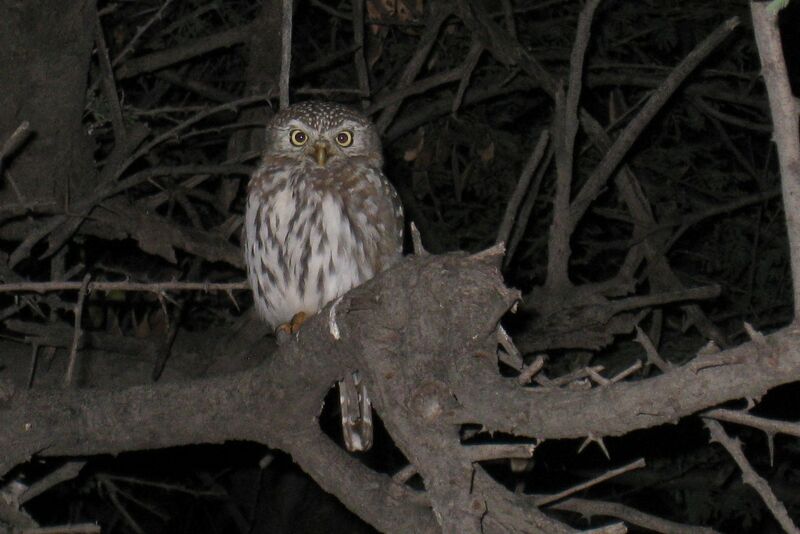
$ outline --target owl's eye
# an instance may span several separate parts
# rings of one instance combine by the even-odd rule
[[[290,140],[293,146],[302,146],[307,142],[308,138],[307,134],[301,130],[297,129],[290,130]]]
[[[336,135],[336,141],[340,146],[345,147],[350,146],[353,142],[353,135],[351,131],[347,130],[343,130]]]

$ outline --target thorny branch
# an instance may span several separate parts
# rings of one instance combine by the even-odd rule
[[[710,432],[712,441],[719,443],[726,449],[742,471],[743,481],[755,489],[764,501],[766,505],[786,532],[796,534],[800,531],[789,516],[785,506],[777,498],[765,480],[757,474],[745,457],[739,440],[731,438],[727,435],[719,422],[706,419],[705,423]]]
[[[389,532],[569,532],[571,527],[543,513],[539,507],[615,517],[660,532],[713,532],[659,518],[624,505],[569,496],[619,475],[613,470],[555,495],[532,497],[511,493],[478,463],[532,458],[530,439],[582,438],[607,450],[602,438],[672,422],[693,414],[750,425],[769,433],[797,434],[796,425],[711,407],[728,400],[757,397],[800,376],[797,332],[789,329],[680,365],[659,355],[660,312],[666,304],[678,302],[707,338],[725,339],[693,301],[718,297],[721,283],[685,289],[666,256],[691,225],[776,197],[771,187],[745,197],[711,201],[686,214],[655,214],[647,197],[659,189],[631,172],[630,150],[659,113],[739,23],[730,18],[693,49],[663,80],[651,75],[627,81],[652,91],[620,116],[612,111],[608,132],[587,110],[580,96],[605,79],[586,54],[597,0],[589,0],[578,17],[566,91],[523,41],[528,30],[514,18],[530,8],[505,0],[499,13],[488,13],[478,1],[431,3],[427,17],[418,21],[367,18],[361,1],[344,13],[317,1],[311,4],[348,23],[353,39],[333,32],[327,55],[320,40],[292,32],[302,19],[292,0],[280,0],[283,19],[278,85],[281,108],[296,94],[355,94],[390,143],[449,114],[447,126],[473,120],[470,107],[521,93],[519,113],[529,114],[544,93],[556,103],[552,143],[543,127],[538,142],[499,205],[498,220],[485,242],[509,243],[504,268],[539,251],[529,239],[521,246],[541,191],[547,193],[551,159],[557,160],[546,286],[529,292],[525,311],[544,312],[518,336],[521,354],[498,322],[519,296],[506,288],[499,274],[500,248],[469,257],[419,255],[337,301],[335,311],[313,319],[297,340],[251,370],[184,383],[89,390],[0,389],[0,421],[10,432],[0,437],[4,473],[33,455],[85,455],[232,439],[257,441],[286,451],[326,490],[375,527]],[[123,341],[85,328],[83,312],[97,292],[147,292],[161,298],[169,291],[227,292],[247,289],[241,282],[110,282],[89,280],[89,258],[64,270],[66,249],[85,251],[84,239],[134,240],[141,251],[174,267],[162,280],[180,279],[184,258],[203,259],[210,273],[225,263],[224,275],[200,279],[241,280],[241,255],[230,239],[238,230],[239,179],[208,185],[210,175],[248,175],[247,155],[214,165],[194,140],[235,128],[250,129],[250,122],[219,126],[244,107],[268,103],[272,94],[235,98],[236,85],[201,82],[194,62],[248,41],[256,25],[242,24],[154,51],[149,45],[169,35],[158,30],[172,2],[160,3],[114,56],[99,24],[114,12],[101,9],[95,29],[102,94],[110,109],[112,142],[94,188],[69,198],[63,209],[28,201],[17,191],[17,203],[1,206],[2,222],[29,216],[23,237],[13,240],[0,293],[30,293],[3,312],[7,329],[27,335],[33,349],[29,383],[33,383],[40,341],[70,348],[66,383],[72,383],[79,355],[89,337],[108,350]],[[393,477],[377,472],[341,451],[318,427],[319,408],[331,384],[356,367],[369,377],[375,404],[393,441],[410,462]],[[773,17],[755,3],[752,9],[776,131],[795,282],[798,288],[796,212],[797,105],[790,92]],[[621,239],[627,252],[616,273],[603,282],[570,282],[570,274],[580,260],[570,249],[570,239],[582,245],[578,224],[600,215],[625,221],[634,231]],[[547,357],[527,351],[602,347],[633,328],[655,370],[638,359],[615,368],[589,363],[559,376],[550,376]],[[443,152],[451,154],[453,175],[468,176],[475,163],[459,166],[459,150],[442,150],[437,139],[418,146],[407,204],[431,202],[435,208],[414,211],[442,218],[441,184],[431,185],[427,167]],[[134,121],[121,87],[132,80],[151,82],[153,102],[180,86],[221,106],[166,105],[153,112],[152,130]],[[714,85],[683,88],[703,111],[726,125],[764,131],[760,116],[747,119],[707,106],[706,98],[742,109],[759,106],[736,94],[720,94]],[[786,531],[796,530],[785,509],[713,420],[707,423],[712,433],[733,454]],[[24,152],[29,125],[24,121],[2,146],[0,170],[15,189],[11,156]],[[525,443],[464,444],[464,424],[525,439]],[[317,77],[351,58],[356,86],[316,87]],[[726,135],[726,147],[752,179],[764,179],[733,138]],[[384,48],[385,27],[397,28],[391,45],[407,37],[414,42],[405,55]],[[590,173],[582,165],[588,148],[578,134],[581,125],[601,157]],[[50,258],[52,263],[50,282],[17,273]],[[157,163],[181,144],[187,144],[189,164]],[[620,207],[596,207],[613,176]],[[73,327],[47,321],[42,305],[54,318],[59,311],[74,310]],[[448,39],[467,29],[458,53],[448,49]],[[30,310],[45,323],[10,318],[20,310]],[[476,158],[491,163],[500,136]],[[151,341],[129,340],[135,352],[153,351]],[[53,292],[78,291],[77,303],[65,302]],[[638,326],[652,311],[654,337]],[[314,61],[303,63],[302,45],[315,49]],[[409,483],[415,473],[422,479],[424,491]],[[394,63],[376,69],[382,54]],[[478,147],[474,132],[464,146]],[[633,294],[649,282],[650,294]],[[512,370],[498,373],[498,359]],[[413,228],[415,250],[423,243]]]

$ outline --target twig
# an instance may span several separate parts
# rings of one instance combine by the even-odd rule
[[[585,53],[588,46],[594,14],[600,0],[591,0],[586,3],[579,16],[575,39],[570,58],[570,71],[569,82],[564,109],[564,118],[563,145],[568,152],[569,160],[564,162],[568,164],[566,173],[571,177],[572,171],[574,144],[579,124],[578,113],[580,96],[582,88]]]
[[[354,14],[349,14],[345,12],[337,10],[327,5],[319,0],[311,0],[311,5],[316,7],[336,18],[339,18],[345,20],[351,20],[354,18]]]
[[[588,517],[593,516],[606,516],[621,519],[628,523],[642,527],[646,529],[665,534],[714,534],[718,532],[710,528],[685,525],[664,519],[618,503],[585,499],[573,497],[564,501],[552,504],[551,508],[578,513]]]
[[[800,144],[800,128],[798,121],[800,106],[792,91],[782,47],[777,12],[770,11],[767,5],[751,2],[751,11],[756,42],[762,66],[762,74],[766,87],[774,128],[773,139],[777,147],[789,246],[793,284],[795,322],[800,318],[800,152],[797,148]]]
[[[114,483],[108,480],[104,480],[102,483],[106,488],[109,498],[114,506],[131,529],[138,534],[145,534],[144,530],[139,525],[130,514],[118,497],[119,490]]]
[[[621,381],[640,369],[641,369],[642,365],[641,360],[636,360],[633,364],[616,375],[609,379],[609,383],[613,384]]]
[[[118,80],[124,80],[148,72],[159,70],[169,66],[207,53],[220,48],[225,48],[246,42],[252,36],[253,24],[233,28],[213,35],[196,39],[169,49],[156,52],[128,60],[116,70],[116,76]]]
[[[667,220],[649,227],[647,233],[635,240],[639,242],[656,234],[669,227],[680,225],[680,227],[670,238],[669,242],[661,247],[663,253],[669,250],[674,243],[692,226],[700,222],[709,218],[728,213],[757,204],[766,202],[781,195],[781,190],[776,189],[741,197],[726,203],[716,205],[702,211],[694,213],[690,213],[673,220]]]
[[[159,293],[159,298],[167,325],[168,329],[164,340],[161,344],[156,352],[156,356],[151,375],[152,382],[158,381],[164,369],[173,347],[182,320],[185,315],[185,311],[188,305],[186,301],[179,302],[175,307],[175,313],[172,321],[169,320],[169,316],[163,296]]]
[[[111,111],[111,120],[114,133],[115,139],[122,140],[126,137],[126,130],[118,95],[112,64],[109,58],[109,53],[105,38],[101,19],[99,14],[95,13],[95,40],[97,47],[97,54],[101,72],[101,76],[100,80],[107,103]]]
[[[188,165],[187,166],[165,167],[157,167],[144,170],[119,181],[112,181],[101,187],[91,196],[87,200],[74,204],[73,209],[77,214],[85,214],[105,199],[158,176],[214,172],[238,174],[248,174],[253,170],[249,167],[238,165],[207,166],[203,165],[196,166]],[[57,229],[62,228],[71,218],[66,215],[59,215],[44,221],[30,233],[14,251],[9,258],[9,267],[13,267],[28,256],[34,245]],[[71,233],[62,233],[58,241],[51,240],[48,248],[58,249],[69,237]],[[130,165],[134,160],[128,160],[125,165]]]
[[[609,313],[612,315],[625,311],[683,301],[710,299],[718,297],[722,291],[719,285],[710,285],[698,287],[640,296],[629,297],[611,301],[609,305]]]
[[[464,446],[465,450],[471,461],[476,462],[500,459],[528,459],[532,458],[538,443],[529,443],[527,444],[490,444],[470,445]]]
[[[367,107],[370,90],[369,78],[364,49],[364,14],[365,0],[352,0],[352,19],[353,37],[356,48],[355,48],[353,60],[354,61],[360,95],[362,98],[362,107]]]
[[[465,72],[466,63],[458,67],[431,75],[427,77],[408,84],[389,93],[381,95],[375,102],[366,109],[366,114],[372,114],[399,104],[407,97],[427,92],[436,87],[463,79]],[[453,104],[451,102],[450,106],[451,112]]]
[[[668,372],[671,368],[670,364],[663,359],[659,354],[656,348],[653,344],[650,339],[639,326],[636,326],[636,336],[635,341],[639,343],[645,350],[649,362],[657,366],[664,373]]]
[[[136,282],[89,282],[86,287],[89,292],[98,291],[125,291],[161,293],[165,291],[202,291],[206,292],[217,291],[250,290],[247,282],[216,283],[208,282],[174,282],[156,282],[152,283]],[[83,290],[84,282],[54,281],[48,282],[25,282],[0,284],[0,293],[17,292],[30,292],[41,293],[70,290]]]
[[[604,377],[590,367],[586,367],[586,372],[590,379],[596,383],[601,386],[605,386],[609,384],[610,380]]]
[[[223,111],[231,111],[252,104],[260,102],[269,102],[270,96],[261,94],[249,96],[209,108],[196,114],[165,132],[159,135],[149,142],[143,145],[118,166],[113,175],[115,179],[119,178],[128,168],[129,166],[141,157],[150,153],[152,149],[167,140],[177,137],[180,132],[193,125],[211,116]]]
[[[77,302],[74,309],[74,332],[72,345],[70,350],[69,361],[65,378],[65,385],[69,386],[74,384],[74,376],[77,363],[78,352],[78,348],[82,332],[81,323],[84,300],[88,291],[88,286],[91,275],[87,273],[82,281]]]
[[[524,234],[535,203],[538,197],[538,193],[545,175],[554,157],[554,151],[551,143],[545,156],[544,155],[543,163],[539,165],[533,183],[525,197],[525,199],[517,217],[511,234],[507,248],[507,252],[503,264],[504,268],[508,266]]]
[[[517,377],[518,382],[522,385],[528,384],[539,371],[543,368],[545,361],[545,357],[542,355],[538,355],[531,364],[528,365],[523,368],[521,373]]]
[[[69,461],[29,486],[18,498],[18,503],[21,505],[64,481],[70,480],[78,476],[80,472],[87,462],[84,461]]]
[[[570,227],[574,229],[592,202],[600,192],[609,178],[617,168],[625,155],[650,122],[685,80],[702,62],[739,24],[739,17],[732,17],[724,22],[690,52],[670,74],[653,94],[637,115],[614,141],[607,153],[570,205]]]
[[[503,13],[505,20],[505,24],[508,31],[512,38],[517,38],[516,27],[514,17],[514,12],[511,0],[501,0],[502,5]]]
[[[692,99],[692,103],[711,118],[718,130],[721,122],[730,124],[742,129],[748,129],[757,132],[766,133],[770,133],[774,130],[770,124],[761,123],[745,120],[740,117],[725,113],[707,103],[702,95],[698,95]],[[745,162],[743,166],[748,169],[749,163]]]
[[[499,25],[493,22],[478,0],[463,0],[461,14],[466,26],[478,35],[484,45],[492,54],[496,60],[505,65],[516,65],[542,89],[553,97],[558,86],[556,79],[547,72],[540,62],[528,52],[526,48],[513,38]],[[655,224],[654,216],[641,188],[629,168],[624,167],[617,181],[621,196],[636,221],[644,221],[639,226],[651,226]],[[654,239],[649,239],[643,244],[644,254],[651,266],[655,264],[651,278],[657,277],[659,286],[681,287],[680,280],[662,258]],[[592,141],[602,153],[607,153],[612,145],[612,141],[601,124],[585,108],[581,110],[582,125]],[[716,340],[723,346],[727,344],[724,335],[706,316],[696,303],[683,306],[692,323],[696,325],[707,338]],[[514,251],[522,234],[514,231],[509,250]],[[527,220],[526,211],[530,210],[527,200],[521,212],[521,219]],[[392,130],[390,138],[396,133]]]
[[[151,26],[155,22],[162,19],[164,11],[173,0],[165,0],[161,7],[157,10],[155,14],[146,21],[144,25],[137,27],[137,32],[117,55],[111,63],[111,67],[116,67],[125,57],[125,56],[133,51],[135,46],[138,41]],[[98,28],[99,26],[99,12],[98,14]]]
[[[28,137],[31,132],[30,129],[30,125],[29,121],[23,121],[8,138],[0,149],[0,171],[1,173],[3,160],[15,152],[15,151]]]
[[[643,468],[646,464],[644,459],[641,458],[625,466],[611,470],[595,478],[553,495],[539,496],[535,498],[536,505],[540,507],[547,505],[560,500],[573,494],[584,490],[629,471],[636,469]]]
[[[451,112],[454,116],[460,107],[465,93],[468,87],[471,76],[484,50],[482,44],[477,39],[473,39],[466,57],[460,69],[463,73],[458,88],[457,92],[452,104]]]
[[[504,350],[498,353],[498,357],[502,362],[519,371],[523,368],[524,363],[520,352],[514,344],[512,339],[502,326],[503,325],[498,325],[497,330],[497,336],[498,342]]]
[[[202,490],[194,489],[178,484],[174,484],[150,480],[143,478],[103,473],[100,477],[104,483],[114,482],[116,487],[122,486],[115,483],[122,482],[130,485],[159,489],[168,492],[176,492],[197,497],[210,497],[217,498],[224,497],[225,493],[216,489],[210,489]]]
[[[616,523],[609,525],[605,526],[587,530],[579,531],[583,534],[627,534],[628,530],[626,526],[622,523]]]
[[[421,36],[415,52],[411,59],[406,66],[397,85],[397,89],[402,89],[411,84],[422,68],[426,59],[438,36],[440,27],[450,15],[450,11],[447,10],[438,12],[427,26]],[[376,122],[378,130],[381,134],[385,133],[395,116],[400,107],[400,103],[395,103],[385,109],[378,118]]]
[[[408,482],[412,477],[418,473],[416,467],[412,464],[408,464],[392,475],[392,480],[398,484],[402,485]]]
[[[711,419],[704,419],[705,424],[711,435],[711,441],[720,443],[728,452],[742,471],[743,482],[751,486],[761,497],[767,507],[781,526],[786,532],[796,534],[800,531],[790,517],[784,505],[775,495],[766,480],[756,473],[746,458],[744,454],[739,440],[728,436],[719,422]]]
[[[36,371],[38,360],[39,345],[35,340],[31,345],[31,355],[30,364],[27,383],[27,388],[29,389],[32,387]]]
[[[290,80],[292,33],[293,15],[293,8],[294,0],[282,0],[281,61],[280,75],[279,79],[280,109],[284,109],[288,107],[290,102],[289,95],[289,84]]]
[[[209,100],[222,103],[231,101],[235,99],[236,95],[215,87],[209,84],[185,77],[175,70],[167,69],[163,69],[154,74],[159,78],[179,87],[181,87],[197,94]],[[152,113],[153,110],[141,113]]]
[[[599,365],[588,367],[583,367],[569,373],[548,380],[546,385],[549,386],[557,387],[585,378],[588,374],[588,370],[590,369],[596,372],[604,371],[604,366]]]
[[[355,52],[359,48],[355,44],[351,46],[339,49],[336,51],[318,58],[311,62],[297,68],[295,72],[295,79],[303,77],[316,73],[342,61]]]
[[[20,531],[20,534],[101,534],[101,526],[93,523],[82,523],[80,524],[76,524],[57,526],[26,528]]]
[[[421,105],[412,112],[405,113],[402,118],[397,120],[391,128],[387,130],[384,136],[389,142],[403,135],[416,129],[421,125],[429,123],[436,117],[449,114],[452,107],[452,97],[445,96],[428,104]],[[487,88],[477,88],[471,87],[465,94],[462,106],[476,104],[500,96],[522,91],[532,85],[526,80],[520,80],[511,84],[499,83]]]
[[[535,147],[528,159],[523,169],[515,189],[506,207],[496,238],[495,243],[507,243],[521,203],[527,192],[531,180],[536,170],[540,165],[549,141],[549,130],[544,130],[540,135]]]
[[[757,416],[741,411],[725,409],[713,409],[702,413],[703,417],[709,417],[717,420],[736,423],[752,427],[763,431],[768,434],[775,434],[779,433],[789,435],[796,437],[800,437],[800,423],[796,423],[788,421],[774,420]]]

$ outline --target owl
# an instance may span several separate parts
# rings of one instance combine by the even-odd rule
[[[262,162],[249,181],[245,214],[244,243],[248,278],[258,313],[273,329],[287,333],[295,333],[304,320],[341,295],[396,263],[402,256],[403,214],[397,193],[382,172],[383,161],[379,136],[374,126],[365,116],[343,105],[313,101],[293,105],[277,113],[268,124]],[[365,387],[354,374],[339,383],[345,444],[349,450],[367,450],[372,442],[371,413]]]

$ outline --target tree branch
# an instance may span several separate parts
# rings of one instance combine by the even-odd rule
[[[762,66],[762,73],[767,90],[774,128],[773,138],[778,150],[783,198],[790,252],[794,293],[794,309],[795,321],[800,317],[800,148],[800,127],[797,120],[800,115],[800,105],[792,92],[782,48],[780,34],[777,23],[777,10],[770,10],[769,5],[756,2],[750,3],[756,41]]]

